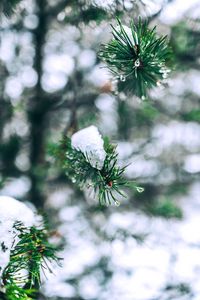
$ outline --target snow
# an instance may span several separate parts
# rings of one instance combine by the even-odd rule
[[[157,146],[164,149],[173,145],[178,144],[183,146],[189,151],[198,151],[198,149],[200,145],[200,141],[199,137],[200,133],[200,125],[194,122],[180,122],[173,120],[175,121],[172,121],[167,124],[159,124],[154,127],[152,134],[153,138],[157,139]]]
[[[62,223],[59,229],[67,241],[63,255],[65,259],[63,268],[57,268],[48,284],[49,297],[74,298],[79,292],[84,299],[95,298],[101,300],[112,298],[116,300],[120,298],[125,300],[170,299],[167,291],[163,297],[157,296],[157,292],[171,280],[176,284],[179,279],[191,284],[193,291],[198,294],[190,296],[186,295],[184,300],[200,300],[200,260],[200,251],[199,247],[200,241],[199,225],[200,203],[200,185],[195,193],[190,193],[184,201],[184,218],[180,223],[175,221],[155,220],[142,214],[138,214],[134,206],[127,213],[124,208],[116,213],[113,207],[111,217],[108,217],[108,212],[95,214],[95,220],[99,219],[95,224],[99,224],[99,241],[98,245],[93,230],[86,226],[78,211],[84,201],[75,201],[66,189],[61,192],[56,185],[55,191],[51,196],[52,207],[57,209],[69,203],[75,206],[60,208],[59,219]],[[177,149],[191,152],[181,164],[184,170],[193,174],[197,178],[200,167],[199,155],[192,152],[199,152],[200,140],[200,124],[178,121],[167,122],[168,119],[164,117],[153,129],[153,135],[156,139],[145,147],[145,162],[140,155],[128,169],[131,175],[147,177],[147,173],[153,175],[152,170],[156,176],[159,167],[154,160],[148,158],[156,158],[169,148],[170,153],[176,153]],[[172,111],[176,109],[176,119],[184,102],[188,102],[187,107],[192,108],[190,97],[181,101],[178,97],[188,90],[200,94],[200,89],[198,72],[189,78],[190,71],[187,75],[183,74],[171,82],[172,95],[164,97],[158,92],[159,98],[162,104]],[[79,54],[79,48],[75,41],[75,34],[71,34],[72,40],[61,32],[60,38],[57,29],[55,33],[48,36],[49,49],[56,48],[65,53],[70,53],[70,57],[77,57],[79,67],[84,68],[92,66],[92,59],[87,58],[87,53]],[[63,87],[66,83],[65,78],[73,72],[73,67],[65,69],[62,61],[52,67],[50,58],[46,67],[45,88],[49,91]],[[167,4],[160,16],[160,21],[167,24],[178,22],[187,12],[187,7],[200,0],[174,0]],[[29,72],[33,69],[21,71],[22,77],[10,77],[6,84],[7,92],[13,98],[19,96],[23,86],[34,85],[35,75]],[[94,264],[98,257],[105,257],[105,252],[109,260],[109,266],[114,273],[111,283],[108,287],[109,277],[103,285],[103,290],[99,292],[101,281],[101,274],[96,276]],[[99,89],[109,82],[110,76],[106,69],[101,68],[102,65],[97,65],[84,77]],[[1,57],[7,63],[11,63],[15,55],[15,34],[7,32],[2,39],[2,50]],[[30,182],[21,178],[10,180],[2,192],[17,197],[29,189]],[[130,244],[130,239],[124,235],[124,239],[120,242],[121,229],[134,233],[142,233],[147,231],[149,235],[142,245],[136,246],[134,240]],[[132,152],[137,151],[135,137],[138,131],[133,131],[132,136],[135,144],[122,141],[118,147],[122,158],[127,159]],[[113,107],[115,101],[102,96],[96,102],[101,115],[105,117],[104,105]],[[78,284],[72,284],[71,275],[75,274],[79,278],[79,273],[89,270],[94,278],[87,281],[79,280]],[[17,124],[13,124],[21,136],[27,134],[27,126],[19,119]],[[175,176],[170,168],[159,173],[159,183],[162,176],[165,186],[169,176]],[[115,240],[111,239],[106,243],[105,239],[100,239],[100,234],[104,234],[104,231],[113,233]],[[25,59],[31,60],[32,52],[23,50]],[[109,0],[93,0],[97,3],[109,3]],[[84,211],[89,224],[92,216]],[[0,223],[0,247],[2,234],[2,224]],[[111,122],[106,124],[107,130],[111,129]],[[94,280],[99,278],[99,288]],[[62,48],[63,39],[68,43]],[[184,147],[174,149],[177,144]],[[0,266],[2,263],[2,257],[0,251]],[[106,293],[107,289],[107,293],[103,299],[102,292]],[[27,50],[27,45],[23,44],[23,48]],[[186,174],[187,178],[191,179],[190,174]],[[130,33],[128,26],[125,32]],[[97,295],[93,294],[92,289],[96,291]],[[2,209],[0,207],[0,222]],[[56,76],[49,76],[54,72]],[[114,114],[110,113],[110,120]],[[167,177],[165,171],[170,172]],[[166,164],[170,164],[170,158]],[[157,5],[158,0],[153,2]],[[175,296],[170,298],[175,300]]]
[[[88,75],[87,80],[90,82],[94,85],[101,88],[102,87],[106,84],[110,82],[110,76],[108,71],[104,68],[103,69],[103,64],[98,64],[98,65],[94,67]]]
[[[44,61],[44,69],[47,73],[48,72],[50,71],[51,73],[56,72],[62,72],[69,76],[73,71],[75,66],[74,59],[70,56],[66,54],[51,54],[46,57]]]
[[[193,9],[195,11],[196,8],[199,3],[199,0],[189,0],[191,1],[185,0],[174,0],[176,1],[171,1],[164,9],[160,15],[159,19],[164,23],[167,24],[173,24],[177,23],[189,12]]]
[[[93,67],[96,61],[96,56],[95,52],[89,49],[85,49],[87,50],[83,50],[80,54],[78,58],[79,67],[83,69],[85,68],[89,68]]]
[[[133,40],[132,32],[131,28],[127,27],[129,26],[123,25],[122,26],[129,38],[132,44],[135,45],[134,38]],[[121,31],[121,30],[120,26],[118,26],[114,29],[116,29],[116,31],[120,33]],[[120,41],[124,44],[125,44],[123,40]]]
[[[45,91],[50,92],[54,92],[62,88],[67,84],[68,80],[68,78],[72,73],[74,69],[75,65],[74,59],[70,56],[65,54],[50,54],[52,55],[47,55],[44,60],[43,66],[44,68],[44,74],[42,77],[42,85]]]
[[[83,207],[75,205],[61,208],[59,216],[61,223],[58,230],[68,243],[60,255],[64,259],[62,268],[55,267],[54,272],[43,285],[46,296],[68,298],[76,297],[76,286],[71,282],[72,278],[79,278],[78,285],[80,295],[85,299],[91,299],[106,300],[111,298],[115,300],[121,299],[128,300],[147,300],[154,299],[165,300],[169,299],[186,300],[200,300],[200,251],[199,247],[200,235],[198,230],[200,207],[199,197],[200,191],[200,184],[198,183],[189,190],[187,196],[179,199],[184,215],[184,219],[179,221],[154,218],[136,210],[123,211],[115,210],[110,215],[104,214],[95,214],[92,219],[84,216]],[[184,283],[192,286],[192,291],[196,294],[177,297],[177,290],[169,297],[172,292],[163,290],[168,284],[176,284]],[[101,257],[110,259],[106,270],[113,271],[113,276],[105,281],[101,272],[104,268],[99,263]],[[139,243],[132,237],[132,233],[145,236],[145,242]],[[98,226],[100,230],[95,234],[91,224]],[[100,238],[104,233],[108,239]],[[91,270],[87,274],[86,270]]]
[[[117,131],[117,123],[118,119],[117,112],[117,103],[115,98],[111,95],[104,93],[98,96],[95,102],[95,104],[99,111],[99,118],[98,123],[102,133],[106,135],[111,136],[115,135]]]
[[[193,155],[188,155],[185,160],[184,167],[185,170],[190,173],[196,173],[200,172],[200,154],[191,154]]]
[[[17,200],[13,198],[6,196],[0,196],[0,267],[1,265],[0,274],[0,278],[3,271],[9,262],[11,249],[15,246],[18,241],[16,237],[16,231],[12,228],[16,221],[23,222],[24,226],[29,227],[34,225],[36,221],[33,211],[24,204]]]
[[[106,159],[106,153],[104,149],[104,142],[98,130],[95,126],[92,125],[84,129],[80,130],[74,134],[73,133],[71,140],[73,149],[74,148],[80,151],[86,156],[86,160],[91,164],[91,166],[100,170],[103,168],[105,157]]]
[[[31,184],[29,178],[25,176],[22,176],[16,179],[9,179],[9,180],[1,190],[0,192],[0,196],[2,195],[6,195],[12,197],[17,197],[21,198],[22,197],[29,191]]]
[[[92,3],[94,5],[96,5],[103,8],[109,8],[116,3],[115,2],[114,0],[93,0]]]
[[[135,4],[135,0],[117,0],[119,1],[111,0],[90,0],[87,2],[91,3],[96,6],[100,7],[104,9],[111,10],[115,10],[120,4],[125,10],[129,10],[132,9]]]

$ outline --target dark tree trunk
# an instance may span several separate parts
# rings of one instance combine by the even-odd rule
[[[44,164],[45,164],[45,140],[46,124],[45,120],[47,107],[44,102],[43,91],[41,85],[41,81],[43,70],[42,71],[43,53],[43,49],[45,42],[45,37],[47,29],[45,10],[46,4],[46,0],[37,0],[38,18],[38,26],[33,33],[34,35],[35,56],[34,67],[38,76],[38,81],[34,93],[33,97],[29,100],[28,117],[30,124],[30,157],[31,167],[30,174],[31,184],[30,197],[30,201],[35,204],[37,208],[42,208],[44,205],[44,201],[45,197],[43,188],[46,175]]]

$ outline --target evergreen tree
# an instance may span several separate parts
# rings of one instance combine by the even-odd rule
[[[60,251],[61,245],[65,249],[70,241],[56,217],[67,207],[77,207],[79,216],[91,231],[97,244],[105,241],[109,243],[116,239],[125,240],[130,237],[139,242],[143,242],[144,236],[122,228],[117,232],[102,229],[103,223],[110,219],[113,212],[125,213],[139,208],[147,214],[169,218],[182,218],[182,211],[173,200],[177,196],[185,192],[185,188],[197,179],[198,174],[188,171],[183,166],[182,154],[177,158],[174,151],[163,149],[155,140],[164,126],[173,126],[172,120],[199,123],[198,95],[188,90],[183,91],[181,104],[176,106],[170,99],[178,97],[170,88],[170,82],[180,73],[186,74],[191,69],[199,69],[199,19],[170,26],[163,26],[158,18],[170,1],[164,1],[157,7],[156,1],[138,1],[62,0],[58,1],[40,0],[2,0],[0,4],[1,22],[1,42],[2,52],[0,64],[0,183],[3,192],[9,183],[18,180],[27,186],[19,196],[22,201],[28,200],[38,210],[47,216],[49,226],[48,231],[44,224],[29,224],[17,215],[11,228],[10,249],[0,236],[2,256],[9,248],[9,262],[4,266],[0,259],[1,283],[1,299],[9,300],[60,299],[59,294],[49,295],[41,285],[44,276],[52,272],[55,261],[60,267],[60,260],[66,251]],[[78,283],[87,276],[96,276],[103,288],[107,288],[113,275],[109,262],[109,254],[101,255],[95,264],[64,280],[74,289],[74,296],[65,299],[85,299]],[[151,172],[137,171],[137,158],[140,163],[141,157],[145,158]],[[65,196],[64,205],[56,204],[56,193],[62,191]],[[7,230],[2,216],[0,220],[0,231]],[[177,291],[189,294],[191,290],[178,286]],[[185,145],[183,157],[191,152]],[[191,101],[190,106],[185,105],[188,97]],[[3,206],[7,199],[2,196]],[[163,123],[160,130],[159,123]],[[127,145],[129,150],[125,151]]]

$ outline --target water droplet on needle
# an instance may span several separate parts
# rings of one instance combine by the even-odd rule
[[[136,66],[134,67],[139,67],[140,65],[140,61],[141,60],[137,59],[134,64]]]
[[[120,75],[120,81],[123,81],[123,83],[126,79],[127,78],[123,75]]]
[[[140,187],[136,187],[137,192],[142,193],[144,190],[144,188]]]

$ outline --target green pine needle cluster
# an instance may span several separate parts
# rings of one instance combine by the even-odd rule
[[[57,249],[48,242],[48,235],[45,228],[41,228],[39,229],[33,226],[29,228],[25,227],[21,222],[16,222],[13,227],[16,232],[16,237],[19,238],[19,242],[16,245],[11,251],[10,257],[10,261],[3,273],[2,279],[3,285],[5,289],[6,296],[8,300],[28,300],[35,299],[34,293],[36,289],[40,286],[41,282],[41,271],[45,274],[45,270],[52,272],[49,266],[53,261],[59,263],[60,259],[56,255]]]
[[[118,18],[118,25],[116,28],[111,25],[112,29],[113,39],[108,44],[102,45],[99,54],[100,58],[106,63],[109,69],[118,81],[118,86],[119,90],[136,95],[140,97],[146,97],[148,89],[158,85],[167,77],[169,70],[166,65],[171,56],[171,51],[167,45],[167,36],[157,37],[156,32],[156,27],[149,29],[147,23],[139,19],[138,24],[135,25],[133,21],[130,24],[130,35],[127,31]]]
[[[56,155],[59,159],[66,174],[69,179],[81,189],[87,188],[92,191],[94,191],[97,196],[99,200],[100,205],[105,205],[107,206],[113,203],[118,206],[120,205],[118,198],[121,197],[126,197],[126,195],[122,190],[123,187],[127,187],[132,188],[140,192],[142,192],[143,189],[135,185],[135,183],[129,181],[123,176],[126,166],[121,168],[118,164],[118,154],[116,151],[116,146],[110,143],[106,137],[104,140],[104,149],[106,153],[106,156],[102,170],[92,167],[87,156],[85,156],[82,152],[75,149],[71,146],[71,140],[69,137],[65,137],[62,142]]]
[[[6,285],[6,300],[33,300],[34,298],[34,294],[35,290],[31,289],[26,289],[16,285],[14,282],[9,283],[11,284]]]

